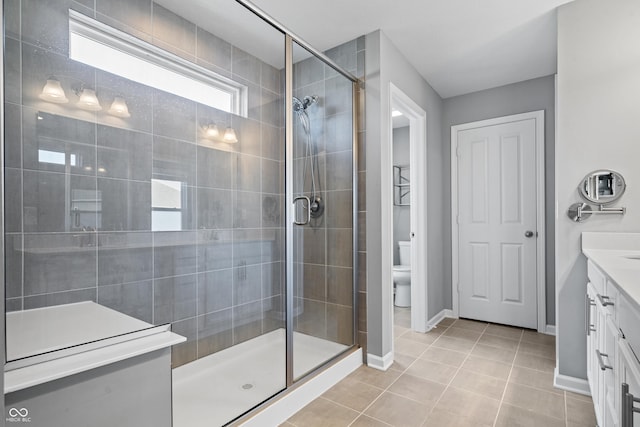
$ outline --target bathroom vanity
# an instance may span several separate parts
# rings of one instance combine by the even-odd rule
[[[582,251],[588,259],[588,282],[585,302],[586,308],[585,330],[587,335],[587,377],[591,391],[597,420],[600,427],[625,427],[640,426],[640,233],[607,233],[586,232],[582,234]]]
[[[185,338],[170,331],[169,325],[155,326],[90,301],[8,313],[6,319],[7,357],[8,362],[5,366],[5,401],[7,424],[28,422],[32,426],[54,427],[95,426],[171,426],[171,346],[183,342]]]

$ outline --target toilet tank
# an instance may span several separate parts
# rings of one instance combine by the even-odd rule
[[[403,265],[409,265],[411,264],[410,259],[411,261],[411,242],[409,241],[400,241],[398,242],[399,248],[399,254],[400,264]]]

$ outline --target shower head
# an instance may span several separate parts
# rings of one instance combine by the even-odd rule
[[[314,104],[318,102],[319,97],[316,95],[302,97],[302,100],[294,96],[293,99],[293,111],[298,114],[298,116],[302,124],[305,133],[309,134],[310,128],[309,118],[306,110],[309,106]]]
[[[301,112],[305,111],[309,106],[315,104],[319,98],[316,94],[311,96],[306,96],[301,100],[294,96],[293,99],[293,110],[296,112]]]

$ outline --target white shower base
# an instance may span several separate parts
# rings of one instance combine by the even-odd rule
[[[210,427],[221,426],[285,388],[285,329],[279,329],[206,357],[177,368],[173,370],[173,427]],[[300,376],[345,350],[348,346],[303,334],[294,332],[294,377]]]

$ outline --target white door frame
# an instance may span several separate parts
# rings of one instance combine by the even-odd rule
[[[390,250],[382,251],[383,255],[382,262],[389,266],[389,277],[383,277],[383,292],[389,292],[391,304],[391,319],[393,319],[393,217],[393,159],[392,150],[393,128],[391,121],[392,108],[401,111],[410,121],[410,214],[412,242],[411,251],[411,329],[420,332],[426,332],[428,323],[427,310],[427,176],[427,129],[426,112],[408,96],[392,83],[389,83],[389,109],[386,113],[390,124],[387,137],[383,142],[382,152],[387,154],[382,161],[383,177],[387,175],[388,179],[383,179],[387,184],[381,190],[381,202],[388,215],[382,215],[382,247]],[[390,329],[393,335],[393,323]]]
[[[458,242],[459,235],[458,216],[458,163],[457,159],[458,145],[458,132],[474,128],[490,126],[535,118],[536,169],[537,225],[537,278],[537,324],[538,332],[546,332],[546,314],[545,247],[546,238],[545,227],[545,175],[544,152],[544,110],[530,112],[451,126],[451,191],[452,215],[451,219],[452,229],[452,293],[453,313],[457,318],[459,314],[459,294],[458,290],[459,282],[458,271],[459,261],[458,257],[459,253]]]

